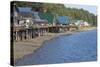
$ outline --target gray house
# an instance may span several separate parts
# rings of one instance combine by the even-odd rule
[[[14,27],[20,27],[29,28],[30,26],[33,22],[32,21],[33,17],[32,12],[32,8],[30,7],[16,7],[15,5],[14,10],[13,18],[14,20]]]

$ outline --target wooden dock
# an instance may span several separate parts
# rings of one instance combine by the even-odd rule
[[[55,33],[60,33],[62,31],[69,31],[71,27],[72,28],[78,29],[78,27],[74,26],[65,26],[57,25],[55,26],[41,26],[33,28],[29,28],[19,27],[14,28],[16,27],[13,28],[13,40],[15,41],[19,41],[33,39],[34,37],[43,36],[47,34],[45,33],[50,33],[48,32]]]

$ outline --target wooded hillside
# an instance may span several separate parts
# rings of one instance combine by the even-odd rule
[[[87,11],[83,9],[71,8],[67,8],[63,5],[65,4],[61,4],[47,3],[43,3],[29,2],[15,1],[14,2],[17,6],[18,7],[32,7],[32,10],[35,11],[48,12],[54,14],[56,16],[60,16],[65,15],[63,16],[68,16],[71,18],[69,19],[78,20],[83,20],[88,22],[96,26],[97,24],[97,15],[95,15],[91,13],[90,13]]]

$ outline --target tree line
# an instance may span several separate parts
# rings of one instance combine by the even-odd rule
[[[87,11],[88,10],[73,8],[68,8],[63,5],[65,4],[61,4],[49,3],[41,3],[37,2],[39,3],[35,2],[28,2],[18,1],[14,1],[15,4],[19,7],[32,7],[32,10],[35,11],[48,12],[54,14],[56,16],[64,16],[62,15],[67,16],[71,17],[70,18],[70,19],[77,20],[83,20],[88,22],[93,25],[97,26],[97,15],[95,15]]]

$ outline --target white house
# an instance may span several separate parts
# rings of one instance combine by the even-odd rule
[[[84,26],[90,26],[90,24],[89,23],[85,21],[84,24]]]
[[[76,20],[78,21],[74,22],[76,26],[89,26],[89,23],[85,21],[81,20]]]

